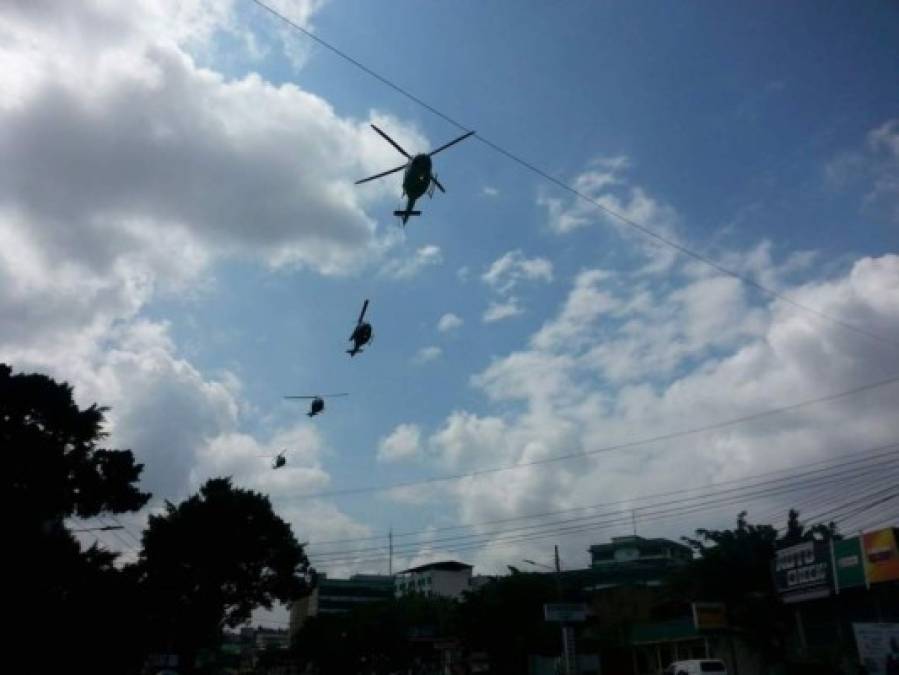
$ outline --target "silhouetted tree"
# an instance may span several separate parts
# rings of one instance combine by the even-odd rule
[[[116,555],[94,546],[85,551],[67,528],[64,519],[73,516],[88,518],[104,513],[121,513],[140,509],[150,497],[136,487],[142,469],[130,451],[98,448],[103,437],[104,409],[94,405],[82,410],[74,401],[71,387],[40,374],[13,374],[11,366],[0,364],[0,447],[3,453],[2,487],[8,506],[7,537],[16,544],[7,551],[6,561],[11,567],[12,624],[25,630],[11,641],[24,650],[37,625],[42,635],[53,635],[55,648],[34,650],[29,667],[36,672],[54,672],[61,662],[67,671],[126,672],[138,657],[120,631],[123,605],[133,596],[127,577],[113,566]]]
[[[552,575],[519,572],[492,580],[478,590],[466,593],[465,601],[458,606],[458,624],[460,636],[469,651],[480,651],[488,653],[491,673],[522,673],[528,670],[527,657],[529,653],[559,654],[559,625],[546,622],[543,613],[543,604],[559,601],[560,590],[557,579]]]
[[[834,523],[818,524],[807,528],[799,519],[799,511],[790,510],[785,534],[781,536],[773,525],[749,523],[746,511],[738,514],[736,526],[733,530],[697,529],[695,538],[683,537],[684,541],[693,548],[696,557],[685,569],[675,574],[671,581],[676,593],[687,601],[700,600],[725,602],[730,619],[759,650],[761,654],[771,660],[778,660],[782,655],[783,640],[788,619],[775,591],[771,570],[771,564],[778,548],[811,540],[825,541],[840,537]]]
[[[454,635],[454,622],[458,606],[451,599],[414,594],[377,603],[364,604],[345,614],[315,616],[305,625],[292,650],[302,664],[313,664],[314,670],[322,675],[343,675],[347,673],[369,673],[384,675],[400,672],[434,672],[431,668],[439,656],[431,646],[435,639]]]
[[[233,627],[246,622],[256,607],[270,608],[275,600],[287,602],[306,592],[304,578],[309,563],[302,546],[295,538],[289,525],[275,514],[267,497],[252,491],[233,487],[228,477],[208,480],[198,493],[176,506],[167,502],[165,514],[151,517],[143,536],[143,546],[135,568],[144,591],[151,639],[157,648],[174,649],[189,660],[198,648],[217,645],[225,626]]]

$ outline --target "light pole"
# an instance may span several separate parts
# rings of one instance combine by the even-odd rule
[[[560,625],[561,629],[562,649],[562,658],[561,660],[563,671],[566,675],[575,675],[577,669],[577,665],[574,648],[574,638],[573,629],[563,621]],[[554,571],[556,583],[558,600],[562,601],[561,568],[557,544],[554,548],[554,566],[547,565],[531,560],[524,559],[522,562],[549,570]]]

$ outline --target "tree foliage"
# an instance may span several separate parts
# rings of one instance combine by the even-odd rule
[[[225,626],[233,627],[246,622],[256,607],[270,608],[275,600],[288,602],[305,592],[304,578],[309,564],[303,547],[295,538],[289,525],[275,514],[267,497],[256,492],[234,487],[228,477],[208,480],[197,493],[178,505],[167,504],[164,514],[151,517],[143,536],[143,544],[136,570],[145,593],[151,633],[157,644],[168,645],[172,643],[186,651],[217,643]]]
[[[105,436],[103,429],[105,409],[95,405],[81,410],[75,403],[71,387],[40,374],[14,374],[8,365],[0,363],[0,435],[6,466],[3,476],[5,492],[20,509],[18,522],[33,527],[74,515],[87,519],[104,512],[119,513],[137,510],[147,502],[149,495],[139,491],[136,485],[143,467],[135,462],[130,450],[103,450],[97,445]]]
[[[127,602],[135,596],[129,578],[114,566],[116,554],[93,545],[85,550],[64,524],[67,517],[89,518],[104,513],[121,513],[140,509],[150,497],[136,487],[142,468],[129,450],[111,450],[98,447],[103,438],[104,408],[93,405],[83,410],[76,405],[71,387],[40,374],[15,374],[7,364],[0,364],[0,442],[5,464],[2,481],[5,496],[16,515],[8,520],[9,539],[15,543],[5,559],[10,567],[13,625],[26,628],[22,635],[14,635],[12,642],[24,649],[33,626],[41,626],[41,634],[56,636],[54,650],[36,650],[29,665],[36,672],[55,672],[62,662],[67,670],[124,673],[137,666],[137,651],[128,647],[133,638],[126,630]]]
[[[798,511],[790,510],[784,534],[780,535],[778,529],[771,525],[749,523],[746,511],[738,515],[735,529],[720,530],[697,529],[695,538],[682,538],[694,551],[696,556],[690,565],[672,578],[672,588],[683,598],[691,600],[721,601],[726,604],[731,623],[744,631],[744,635],[753,642],[763,656],[773,660],[782,656],[782,638],[788,618],[774,588],[771,567],[777,549],[810,540],[827,541],[840,536],[834,523],[807,525],[801,522]]]

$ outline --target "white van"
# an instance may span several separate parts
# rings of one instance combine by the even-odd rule
[[[715,659],[697,659],[693,660],[678,661],[671,664],[664,670],[664,675],[701,675],[706,674],[723,675],[727,675],[726,667],[723,661]]]

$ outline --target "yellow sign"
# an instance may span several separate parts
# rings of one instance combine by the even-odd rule
[[[894,528],[887,528],[862,535],[864,552],[864,562],[867,579],[869,583],[875,583],[895,580],[899,579],[899,551],[897,547],[896,534]]]

